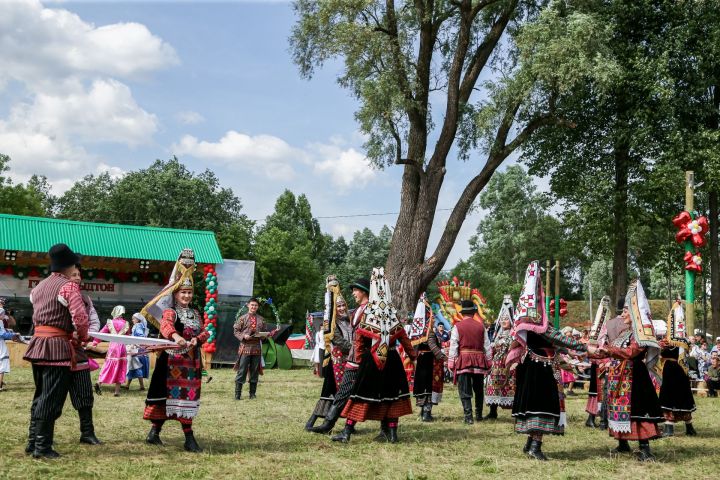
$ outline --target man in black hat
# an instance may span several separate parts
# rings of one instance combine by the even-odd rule
[[[624,332],[630,327],[626,324],[622,313],[628,309],[625,304],[625,296],[623,295],[617,300],[616,317],[608,320],[601,328],[598,338],[598,346],[610,345]],[[597,372],[602,382],[603,394],[599,415],[600,417],[599,427],[602,431],[608,428],[607,403],[608,388],[607,375],[607,364]]]
[[[348,355],[345,370],[342,381],[334,398],[333,404],[329,410],[322,425],[314,427],[309,431],[316,433],[329,433],[333,428],[345,406],[349,397],[358,374],[358,365],[354,350],[354,333],[361,321],[368,303],[369,298],[370,282],[368,278],[360,278],[350,285],[353,297],[358,306],[352,314],[351,324],[352,338],[350,339],[352,346]]]
[[[460,312],[463,316],[462,320],[454,325],[451,333],[448,366],[454,374],[454,380],[458,385],[459,396],[463,405],[464,419],[465,424],[473,424],[472,399],[474,392],[476,421],[481,421],[484,398],[484,376],[489,370],[491,365],[490,350],[490,342],[487,332],[481,320],[474,317],[477,312],[477,306],[470,300],[464,300],[460,303],[462,308]]]
[[[71,370],[76,364],[74,341],[88,341],[88,316],[80,292],[79,284],[72,282],[71,277],[76,274],[80,258],[66,244],[57,244],[49,249],[51,275],[39,283],[32,291],[34,335],[23,358],[31,363],[35,385],[35,391],[31,409],[31,414],[27,452],[32,453],[34,458],[56,458],[60,455],[52,449],[55,422],[60,416],[67,396],[71,380]]]

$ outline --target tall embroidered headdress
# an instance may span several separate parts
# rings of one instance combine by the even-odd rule
[[[426,298],[425,292],[423,293],[418,301],[414,315],[411,323],[404,327],[413,345],[416,346],[426,342],[430,333],[434,327],[434,319],[432,310]]]
[[[495,334],[497,335],[502,329],[501,322],[505,319],[509,320],[511,327],[514,323],[514,312],[513,303],[510,295],[505,293],[503,300],[500,310],[495,323]]]
[[[527,344],[527,332],[530,331],[539,334],[544,333],[550,327],[545,307],[545,299],[540,277],[539,263],[536,259],[527,266],[524,285],[515,310],[515,323],[511,333],[514,339],[518,342],[517,346],[510,350],[506,362],[509,365],[518,361],[524,352]]]
[[[625,305],[629,310],[632,334],[639,345],[647,348],[645,362],[650,372],[656,374],[658,373],[653,371],[659,359],[660,347],[657,340],[653,324],[651,310],[643,288],[639,279],[632,282],[626,296]]]
[[[396,341],[403,328],[397,316],[396,309],[392,306],[390,290],[385,277],[383,267],[373,269],[370,286],[369,301],[358,330],[371,338],[371,353],[378,369],[383,370],[392,343]]]
[[[339,283],[335,275],[329,275],[326,279],[325,306],[322,325],[324,341],[324,349],[325,355],[323,361],[323,366],[327,366],[331,358],[330,346],[335,332],[337,319],[337,306],[340,302],[344,303],[345,301],[342,295]]]
[[[180,289],[193,288],[193,276],[196,266],[194,253],[192,249],[184,248],[180,253],[170,276],[168,284],[151,300],[143,308],[140,313],[145,319],[159,329],[163,311],[174,306],[174,300],[173,296],[174,292]]]
[[[606,295],[601,300],[598,306],[594,320],[590,330],[589,338],[592,343],[597,343],[601,329],[612,316],[612,312],[610,307],[611,303],[610,297]]]

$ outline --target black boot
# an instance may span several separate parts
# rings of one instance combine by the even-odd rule
[[[595,422],[595,418],[596,416],[592,414],[588,414],[588,417],[585,423],[585,426],[590,428],[594,428],[596,427]]]
[[[53,420],[38,420],[37,419],[36,423],[35,448],[33,452],[33,458],[45,458],[52,459],[60,457],[60,454],[53,450],[54,427],[55,421]]]
[[[608,428],[608,422],[607,417],[601,417],[598,427],[601,430],[607,430]]]
[[[432,416],[432,403],[427,403],[423,405],[422,409],[421,420],[424,422],[431,422],[435,420]]]
[[[464,418],[464,423],[469,425],[474,423],[473,419],[472,410],[472,399],[468,398],[466,399],[461,399],[462,404],[463,408]]]
[[[184,449],[189,452],[198,453],[202,452],[203,450],[199,445],[194,437],[192,429],[191,431],[186,432],[185,435]]]
[[[484,417],[485,420],[496,419],[498,418],[497,409],[498,409],[498,405],[494,404],[489,406],[490,410],[489,414]]]
[[[314,433],[321,433],[325,434],[330,432],[333,428],[339,417],[340,409],[334,404],[329,410],[326,416],[322,425],[318,426],[312,427],[310,431]]]
[[[312,414],[309,419],[306,423],[305,428],[306,431],[311,431],[318,417],[317,415],[313,414]]]
[[[475,409],[475,420],[479,422],[483,420],[483,416],[482,414],[484,403],[484,399],[482,398],[477,398],[476,396]]]
[[[632,450],[627,440],[619,440],[618,442],[618,446],[611,451],[612,454],[630,453],[633,451]]]
[[[665,423],[664,426],[664,430],[662,434],[663,437],[669,437],[674,436],[674,424],[670,423]]]
[[[529,452],[532,441],[532,437],[528,436],[525,446],[523,448],[523,453],[527,453],[526,454]]]
[[[35,448],[36,425],[36,421],[31,418],[29,427],[28,440],[25,450],[25,454],[31,454],[34,452]]]
[[[235,384],[235,400],[241,400],[243,385],[243,383],[237,382]]]
[[[698,434],[697,433],[692,424],[693,423],[686,423],[686,435],[689,436],[695,436]]]
[[[393,427],[389,427],[389,431],[388,438],[389,443],[398,443],[399,440],[397,434],[397,426]]]
[[[532,440],[529,449],[527,453],[530,457],[538,460],[547,461],[547,457],[543,453],[541,449],[542,441],[536,440]]]
[[[379,433],[374,439],[375,442],[387,442],[389,439],[390,431],[389,433],[389,428],[388,424],[386,420],[382,420],[380,424],[380,431]]]
[[[250,383],[250,393],[249,398],[251,399],[255,399],[256,397],[257,383]]]
[[[352,426],[347,424],[346,423],[345,427],[342,432],[336,435],[331,438],[332,441],[337,442],[347,443],[351,440],[350,439],[352,432]]]
[[[650,446],[648,441],[642,441],[639,445],[639,449],[638,460],[644,462],[650,461],[654,461],[655,457],[650,450]]]
[[[146,443],[156,445],[163,445],[162,439],[161,441],[160,435],[161,427],[153,425],[150,430],[146,438]]]
[[[78,412],[80,423],[80,432],[81,430],[80,443],[92,445],[98,445],[102,443],[95,435],[92,413],[92,408],[81,408]]]

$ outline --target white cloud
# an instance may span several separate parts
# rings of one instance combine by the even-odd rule
[[[250,171],[260,171],[270,178],[278,180],[291,180],[296,174],[293,164],[306,161],[306,154],[302,150],[292,147],[282,139],[271,135],[261,135],[253,136],[230,130],[216,142],[200,141],[195,137],[188,135],[181,138],[180,142],[171,147],[173,152],[178,155],[189,155],[196,158],[219,162],[229,167]]]
[[[180,123],[186,125],[193,125],[202,123],[206,120],[200,113],[193,111],[183,111],[176,114],[176,120]]]
[[[177,64],[179,60],[173,48],[142,25],[137,23],[119,23],[98,27],[82,20],[79,16],[64,9],[46,8],[37,0],[15,0],[0,2],[0,64],[4,66],[0,72],[0,78],[10,78],[32,85],[42,85],[46,88],[55,88],[69,77],[90,78],[100,76],[135,78]]]
[[[362,188],[375,178],[377,173],[371,166],[369,160],[360,152],[353,148],[343,149],[335,145],[314,144],[311,148],[315,149],[321,158],[313,167],[316,173],[329,175],[332,183],[341,189]]]
[[[4,126],[6,130],[22,132],[39,132],[54,136],[76,137],[84,141],[94,142],[105,141],[125,143],[131,145],[149,142],[159,125],[156,116],[147,112],[138,106],[127,86],[115,80],[95,80],[87,91],[80,85],[72,92],[65,94],[36,93],[32,104],[22,103],[14,106],[7,121]]]

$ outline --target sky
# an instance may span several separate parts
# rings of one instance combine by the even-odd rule
[[[171,2],[167,1],[79,2],[66,1],[2,0],[0,4],[0,141],[0,152],[11,156],[11,179],[22,183],[34,174],[46,175],[58,195],[83,176],[107,171],[114,176],[149,166],[156,159],[167,159],[175,155],[195,173],[209,168],[241,199],[245,215],[261,222],[273,209],[275,200],[284,189],[307,196],[324,232],[349,239],[354,231],[366,227],[376,232],[384,225],[394,226],[396,215],[374,215],[399,211],[400,167],[378,170],[371,168],[362,148],[363,138],[353,117],[358,102],[335,81],[342,64],[332,61],[306,81],[291,60],[288,39],[295,21],[292,3],[281,1]],[[449,160],[448,171],[437,208],[451,209],[466,181],[479,171],[478,161]],[[469,215],[444,268],[450,268],[470,255],[468,242],[482,217],[479,211]],[[446,209],[437,213],[430,244],[430,256],[450,213]]]

